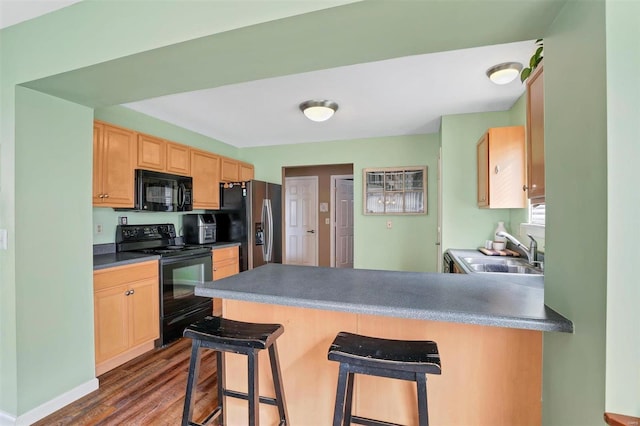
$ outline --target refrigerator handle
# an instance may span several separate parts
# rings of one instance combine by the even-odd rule
[[[265,243],[262,248],[264,260],[268,263],[272,261],[273,239],[273,219],[272,208],[270,199],[263,200],[262,217],[263,222],[265,229]]]

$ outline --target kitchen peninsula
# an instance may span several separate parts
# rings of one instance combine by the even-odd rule
[[[328,347],[339,330],[386,338],[435,340],[438,344],[443,366],[442,376],[428,376],[429,413],[432,424],[541,424],[542,332],[573,332],[571,321],[544,305],[542,277],[489,274],[466,275],[323,268],[288,265],[270,264],[220,281],[205,283],[196,288],[196,295],[223,298],[223,316],[242,321],[284,324],[285,332],[278,342],[285,388],[292,424],[304,424],[304,419],[313,418],[316,424],[330,424],[337,380],[337,365],[327,360]],[[372,417],[407,424],[416,423],[415,390],[412,383],[388,379],[358,376],[353,412]],[[246,390],[246,361],[240,355],[228,355],[227,360],[227,387],[239,390]],[[227,415],[229,424],[243,423],[246,414],[241,402],[230,400]],[[261,394],[272,395],[268,367],[261,368]],[[268,424],[275,412],[273,407],[261,406],[261,412]],[[261,365],[268,365],[267,357],[261,354]]]

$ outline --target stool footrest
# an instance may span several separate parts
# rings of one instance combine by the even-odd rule
[[[358,416],[351,416],[351,423],[359,424],[367,426],[403,426],[401,425],[382,421]]]
[[[188,422],[188,426],[205,426],[210,422],[217,418],[222,412],[222,408],[220,405],[215,409],[206,417],[202,423],[191,422]]]
[[[248,395],[247,393],[224,389],[224,395],[227,396],[248,401]],[[259,396],[259,402],[262,403],[277,406],[277,399],[270,397]]]

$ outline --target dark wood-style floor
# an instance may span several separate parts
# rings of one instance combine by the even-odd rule
[[[181,421],[190,355],[191,339],[181,339],[164,348],[152,351],[98,377],[100,385],[99,389],[35,423],[36,426],[68,425],[179,425]],[[217,378],[215,363],[215,353],[205,349],[202,353],[194,420],[200,421],[216,406],[217,400],[216,390]]]

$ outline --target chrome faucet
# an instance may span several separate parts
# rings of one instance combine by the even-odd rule
[[[501,232],[496,233],[496,236],[504,237],[510,240],[515,245],[523,250],[527,256],[527,259],[530,264],[534,264],[534,262],[537,262],[537,241],[533,238],[531,234],[526,234],[530,239],[530,245],[531,246],[527,247],[516,239],[515,237],[508,233],[503,231],[499,231]]]

